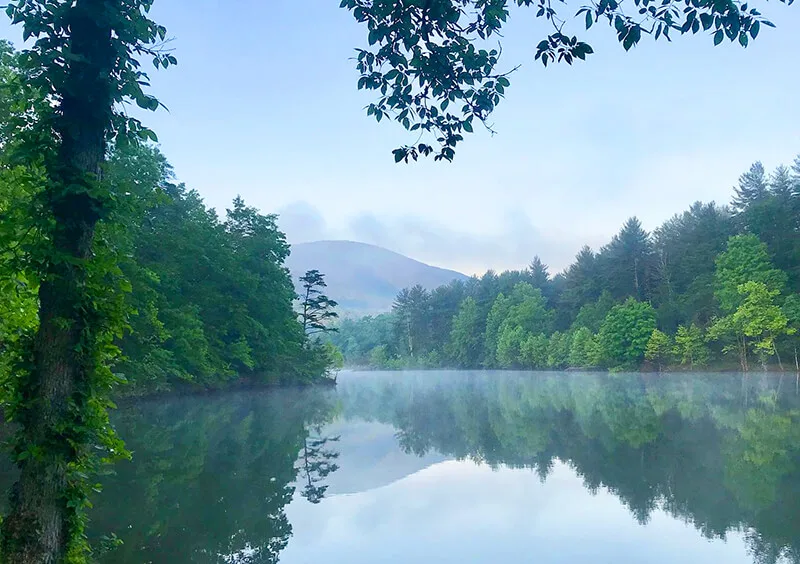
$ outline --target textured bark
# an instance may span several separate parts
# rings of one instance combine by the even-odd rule
[[[70,509],[67,505],[67,464],[91,446],[80,443],[80,434],[70,430],[81,421],[81,411],[91,394],[92,359],[85,346],[87,335],[91,335],[93,319],[86,309],[85,282],[88,275],[85,261],[91,258],[95,227],[101,212],[101,203],[90,192],[100,174],[112,112],[111,72],[114,64],[108,8],[121,0],[78,0],[70,10],[70,48],[74,55],[60,89],[60,105],[55,128],[60,144],[57,157],[48,167],[47,201],[56,223],[52,238],[54,257],[65,256],[70,260],[50,260],[40,290],[39,328],[34,345],[34,366],[28,381],[21,383],[19,391],[25,401],[18,414],[23,444],[41,448],[44,455],[27,458],[20,463],[20,477],[11,494],[11,511],[3,523],[2,558],[15,564],[54,564],[63,561],[68,546]],[[70,445],[68,438],[79,442]]]

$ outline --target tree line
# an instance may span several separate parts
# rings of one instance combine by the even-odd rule
[[[126,381],[119,394],[146,394],[174,389],[210,389],[243,382],[313,382],[325,377],[335,359],[331,347],[321,345],[314,335],[324,332],[335,317],[335,303],[323,294],[324,275],[314,270],[303,277],[305,289],[297,311],[293,305],[297,296],[289,273],[283,264],[291,250],[273,215],[264,215],[237,196],[223,218],[206,206],[198,193],[175,181],[171,166],[155,146],[142,143],[113,145],[103,172],[118,201],[114,222],[99,226],[96,260],[105,263],[103,275],[87,284],[110,284],[116,289],[104,298],[106,307],[125,319],[103,346],[120,351],[111,367],[114,379]],[[6,388],[29,354],[26,343],[37,327],[39,272],[33,249],[48,237],[34,216],[27,213],[42,196],[42,179],[32,167],[10,166],[10,149],[16,140],[10,135],[1,158],[6,165],[0,172],[0,237],[3,249],[0,276],[3,298],[0,302],[0,379]],[[18,57],[6,43],[0,55],[0,86],[8,94],[19,77],[14,68]],[[20,100],[9,94],[0,110],[3,127],[19,119]]]
[[[125,108],[131,104],[152,112],[163,106],[148,90],[150,85],[144,62],[165,70],[178,62],[167,47],[167,29],[150,17],[154,0],[9,0],[4,11],[26,42],[11,88],[0,93],[0,102],[10,93],[24,93],[13,106],[13,117],[0,131],[8,159],[0,168],[12,191],[36,188],[13,215],[34,217],[36,222],[8,243],[24,265],[3,293],[25,292],[17,285],[36,287],[38,306],[34,330],[25,337],[5,337],[25,350],[11,360],[17,368],[3,384],[9,399],[6,414],[18,424],[11,451],[21,473],[0,531],[0,559],[18,564],[87,560],[90,551],[84,532],[93,472],[125,450],[109,422],[110,396],[121,378],[110,367],[119,360],[119,342],[129,318],[123,294],[131,284],[120,272],[112,235],[129,236],[124,218],[128,197],[105,179],[107,160],[114,147],[158,137]],[[476,123],[485,123],[511,83],[497,67],[500,53],[479,48],[487,38],[500,31],[509,14],[507,1],[447,0],[442,2],[397,4],[347,0],[340,4],[368,29],[369,48],[357,51],[358,86],[381,93],[366,111],[380,121],[385,115],[438,141],[439,151],[426,143],[395,149],[395,162],[434,153],[436,158],[452,160],[455,147]],[[587,26],[607,21],[627,51],[645,35],[667,39],[670,35],[708,33],[716,46],[726,39],[744,46],[757,37],[762,26],[774,26],[755,8],[728,2],[691,6],[670,0],[658,7],[645,0],[641,20],[633,20],[617,1],[579,10]],[[542,63],[581,60],[593,52],[589,45],[563,33],[555,11],[541,3],[536,14],[554,23],[556,31],[538,44],[536,56]],[[238,344],[227,354],[241,364],[250,363],[249,352]],[[17,308],[10,314],[27,323],[25,308]],[[517,5],[534,6],[532,0],[517,0]],[[3,229],[4,240],[13,229]]]
[[[433,367],[540,369],[593,368],[607,369],[737,367],[745,371],[758,367],[798,368],[798,333],[800,322],[800,156],[791,167],[781,166],[769,175],[761,163],[756,163],[740,177],[730,206],[698,202],[648,234],[636,217],[629,218],[610,242],[596,252],[585,245],[568,268],[553,277],[538,256],[526,269],[487,274],[426,291],[420,285],[400,291],[389,314],[342,321],[331,341],[342,350],[347,364],[378,368]]]
[[[734,531],[745,531],[744,540],[755,563],[771,564],[800,562],[800,530],[796,518],[798,497],[795,493],[800,475],[800,410],[794,378],[750,375],[676,375],[667,379],[648,374],[575,374],[568,378],[547,372],[524,377],[506,373],[479,372],[460,374],[433,371],[409,373],[400,378],[379,374],[343,379],[337,390],[346,418],[387,423],[395,427],[400,445],[406,452],[421,456],[430,452],[500,468],[528,469],[545,481],[558,463],[569,465],[590,492],[605,490],[616,496],[639,523],[646,524],[659,509],[698,530],[707,539],[726,539]]]

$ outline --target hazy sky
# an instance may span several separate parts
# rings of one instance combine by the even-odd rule
[[[352,49],[365,43],[366,33],[335,0],[156,0],[154,16],[169,28],[179,67],[152,73],[154,92],[171,110],[147,116],[180,179],[199,191],[210,205],[222,210],[237,193],[262,211],[282,213],[282,224],[292,242],[329,238],[346,238],[379,244],[424,261],[470,273],[523,266],[537,253],[555,270],[565,267],[584,242],[597,248],[611,237],[627,217],[637,214],[649,230],[697,200],[727,202],[738,175],[758,158],[770,169],[800,153],[797,56],[800,51],[800,9],[773,2],[757,5],[779,28],[762,28],[762,35],[747,50],[728,44],[714,49],[709,36],[679,38],[671,44],[646,41],[626,55],[607,26],[595,26],[586,36],[597,52],[586,63],[545,69],[533,61],[534,46],[548,31],[530,10],[516,10],[502,37],[505,66],[523,63],[493,118],[497,136],[476,130],[459,149],[454,163],[393,164],[391,149],[412,139],[395,123],[376,123],[362,111],[370,96],[357,91]]]

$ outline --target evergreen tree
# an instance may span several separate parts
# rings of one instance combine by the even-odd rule
[[[533,286],[533,287],[541,289],[544,294],[544,290],[550,281],[550,276],[547,265],[543,263],[538,255],[536,255],[528,267],[528,273],[530,278],[530,282]]]
[[[761,162],[757,162],[750,166],[749,170],[740,176],[738,186],[734,188],[734,196],[731,203],[734,212],[738,214],[743,212],[750,206],[766,197],[768,193],[768,179],[764,168]]]
[[[396,322],[396,330],[401,345],[410,357],[419,357],[428,352],[430,344],[430,294],[420,285],[416,285],[410,289],[403,289],[398,295],[393,305]]]
[[[792,174],[792,170],[788,167],[784,165],[780,165],[775,170],[770,177],[769,182],[769,192],[780,200],[789,203],[795,197],[797,190],[797,183]]]
[[[715,205],[696,202],[689,210],[670,219],[654,232],[654,247],[656,258],[653,303],[657,310],[660,326],[673,331],[681,324],[699,323],[706,325],[717,312],[717,304],[714,297],[714,275],[716,258],[726,247],[729,237],[734,234],[735,225],[728,210]]]
[[[565,312],[567,326],[572,323],[582,306],[596,301],[601,294],[601,281],[597,265],[596,255],[588,246],[584,246],[577,255],[574,262],[568,267],[564,276],[563,291],[561,295],[559,309]]]
[[[633,216],[624,225],[620,232],[602,249],[598,258],[605,286],[615,299],[624,299],[628,297],[633,297],[638,300],[648,299],[650,295],[650,280],[653,273],[654,257],[650,240],[648,233],[644,231],[639,220]]]
[[[323,274],[317,270],[309,270],[299,279],[302,289],[300,305],[300,318],[304,334],[309,337],[316,334],[338,330],[329,324],[339,317],[334,310],[338,304],[323,293],[323,289],[327,287]]]

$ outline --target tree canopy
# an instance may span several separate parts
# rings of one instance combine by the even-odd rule
[[[406,161],[433,154],[437,160],[453,160],[457,144],[479,124],[491,129],[489,117],[504,96],[514,69],[500,64],[501,47],[491,41],[500,36],[513,8],[527,9],[550,26],[550,32],[535,45],[535,58],[546,67],[549,63],[583,61],[594,52],[591,46],[569,31],[576,25],[587,30],[596,24],[606,24],[625,50],[630,50],[644,38],[669,41],[681,35],[706,33],[715,46],[727,40],[745,47],[758,36],[763,26],[775,27],[756,7],[739,0],[724,2],[712,0],[600,0],[578,5],[558,4],[543,0],[341,0],[341,7],[350,11],[355,19],[367,28],[367,47],[357,49],[358,88],[377,92],[377,99],[367,107],[367,114],[380,121],[386,116],[426,140],[394,149],[395,161]]]
[[[402,366],[535,369],[590,368],[695,368],[712,366],[750,370],[753,356],[764,366],[783,367],[783,359],[797,356],[798,309],[796,305],[800,282],[800,171],[781,165],[772,175],[763,174],[765,192],[736,208],[698,202],[648,234],[636,217],[628,219],[612,240],[595,252],[587,246],[581,249],[570,266],[552,277],[542,259],[535,256],[528,268],[519,271],[491,272],[427,292],[419,288],[413,303],[404,298],[409,292],[401,292],[404,319],[414,319],[412,333],[426,347],[412,358],[394,337],[385,335],[383,341],[360,341],[360,322],[350,320],[332,340],[342,350],[348,364],[393,368]],[[764,206],[770,206],[769,221],[755,221],[747,218],[760,217]],[[388,324],[399,317],[399,307],[381,318]],[[371,358],[370,348],[380,347],[381,354]],[[435,294],[440,305],[433,309],[430,297]],[[433,326],[451,328],[449,332],[431,330]],[[741,188],[733,194],[734,203],[740,200]]]

